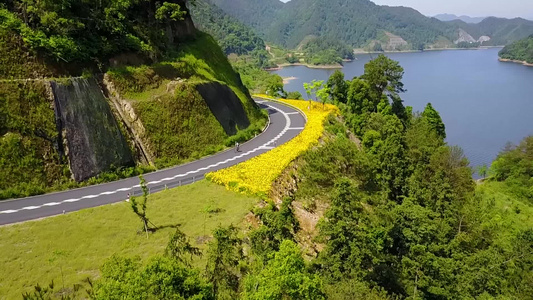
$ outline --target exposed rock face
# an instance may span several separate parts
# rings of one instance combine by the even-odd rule
[[[116,89],[114,84],[110,79],[108,74],[105,74],[103,80],[103,85],[111,102],[114,107],[114,111],[117,115],[117,119],[122,120],[127,129],[131,139],[132,139],[138,152],[138,159],[143,163],[154,165],[154,161],[153,156],[143,139],[146,131],[130,102],[129,102],[122,98]]]
[[[217,82],[211,82],[209,83],[199,84],[196,88],[209,107],[211,111],[229,136],[237,133],[237,127],[240,129],[245,129],[251,124],[245,112],[241,101],[229,87]]]
[[[68,154],[71,170],[75,180],[79,182],[88,179],[114,167],[135,165],[127,142],[120,130],[101,89],[95,79],[71,78],[68,83],[51,82],[56,110],[61,120],[61,128],[65,130],[68,147]]]
[[[472,37],[469,33],[462,29],[459,29],[458,34],[459,34],[459,38],[455,41],[454,40],[454,44],[457,44],[463,42],[473,43],[478,41]]]
[[[492,39],[488,36],[481,36],[478,40],[478,42],[482,43],[485,42],[489,41]]]
[[[186,16],[185,16],[183,21],[175,22],[171,25],[172,35],[179,40],[185,38],[192,36],[196,33],[196,29],[192,20],[190,12],[186,4],[187,0],[176,0],[175,2],[180,5],[182,9],[186,12]]]
[[[385,32],[385,33],[389,39],[389,41],[386,47],[390,49],[397,49],[408,45],[408,42],[406,41],[401,37],[393,34],[389,32]]]

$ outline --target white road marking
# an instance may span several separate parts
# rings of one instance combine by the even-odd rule
[[[205,171],[239,159],[261,150],[270,150],[276,148],[270,145],[275,143],[289,130],[303,130],[305,127],[290,127],[291,123],[289,115],[298,114],[300,112],[293,112],[287,113],[276,107],[267,104],[265,105],[283,114],[286,120],[285,128],[276,136],[264,144],[247,152],[232,157],[223,161],[218,162],[205,167],[200,168],[196,170],[161,179],[156,181],[148,182],[147,185],[151,185],[173,180],[182,177],[203,171]],[[26,210],[32,210],[42,208],[48,206],[55,206],[66,203],[71,203],[86,199],[96,198],[103,195],[110,195],[119,192],[125,192],[140,187],[140,185],[136,185],[128,188],[122,188],[112,191],[103,192],[96,195],[88,195],[78,198],[69,199],[58,202],[53,202],[47,203],[37,206],[29,206],[14,210],[8,210],[0,211],[0,214],[10,214]],[[269,101],[256,101],[256,103],[264,104]]]
[[[291,113],[287,113],[287,115],[298,115],[301,113],[297,112],[289,112]]]

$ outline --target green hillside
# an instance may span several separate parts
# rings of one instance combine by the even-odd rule
[[[533,21],[526,20],[521,18],[508,19],[492,17],[484,19],[482,22],[475,24],[466,23],[458,20],[447,22],[445,22],[451,24],[457,28],[461,28],[468,32],[475,40],[482,36],[488,36],[492,39],[483,45],[506,45],[513,42],[527,37],[533,33]]]
[[[504,59],[509,59],[514,60],[521,61],[533,64],[533,34],[527,38],[517,41],[505,47],[499,52],[499,56]]]
[[[461,21],[442,22],[435,18],[426,17],[412,8],[400,7],[379,6],[368,0],[293,0],[284,4],[276,0],[264,1],[241,0],[237,1],[229,0],[217,0],[213,2],[226,12],[260,32],[266,41],[290,48],[294,48],[309,35],[331,37],[342,41],[354,47],[364,47],[377,40],[385,34],[401,37],[405,41],[393,42],[389,48],[394,50],[398,44],[407,49],[419,49],[431,47],[454,47],[454,43],[459,37],[459,30],[463,29],[477,41],[481,36],[488,36],[492,39],[483,45],[502,45],[527,36],[533,33],[533,22],[521,19],[508,19],[488,18],[477,24],[468,24]]]
[[[191,7],[191,14],[197,28],[213,36],[218,42],[226,55],[233,54],[241,55],[250,54],[254,54],[263,50],[266,54],[264,41],[256,35],[254,31],[226,13],[211,2],[213,0],[197,0]]]
[[[185,0],[161,1],[157,0],[143,1],[129,0],[118,2],[109,0],[99,1],[98,5],[77,1],[26,1],[12,0],[0,5],[0,144],[2,175],[0,199],[35,194],[135,175],[153,167],[165,167],[214,153],[235,142],[249,139],[263,127],[266,117],[254,103],[248,91],[213,38],[195,29]]]
[[[259,32],[263,33],[262,29],[270,26],[274,22],[275,22],[279,12],[284,6],[283,2],[276,0],[211,0],[213,4],[214,4],[230,15],[235,17],[239,20],[255,29]]]

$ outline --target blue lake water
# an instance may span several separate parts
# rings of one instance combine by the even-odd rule
[[[490,164],[507,142],[517,144],[525,137],[533,134],[533,68],[513,63],[498,62],[498,48],[494,49],[472,50],[431,51],[416,53],[402,53],[386,54],[391,58],[398,61],[405,70],[403,82],[407,91],[402,97],[405,105],[412,106],[415,111],[422,111],[427,103],[431,102],[440,113],[446,126],[448,144],[461,146],[473,167],[485,164]],[[298,91],[305,95],[303,84],[314,79],[326,81],[335,70],[312,69],[301,66],[294,66],[273,72],[285,77],[297,77],[285,85],[286,91]],[[371,58],[370,54],[358,55],[356,60],[345,64],[343,71],[348,79],[364,74],[364,66]]]

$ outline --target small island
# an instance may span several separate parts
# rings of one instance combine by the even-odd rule
[[[529,66],[533,66],[533,35],[531,35],[524,39],[515,42],[503,48],[499,53],[499,60],[506,62],[514,62],[523,64]]]

